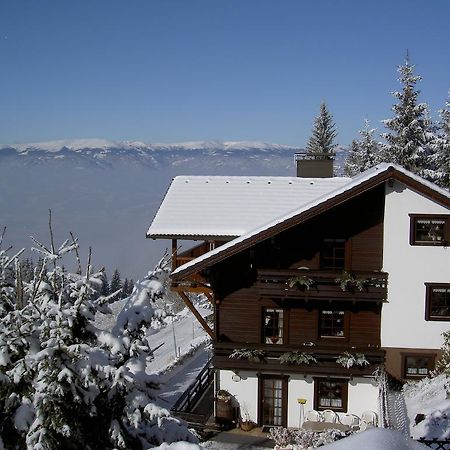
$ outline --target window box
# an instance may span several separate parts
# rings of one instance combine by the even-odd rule
[[[348,384],[347,380],[322,378],[314,378],[314,410],[323,410],[330,409],[337,412],[347,412],[348,396]]]
[[[426,289],[425,316],[425,320],[432,321],[450,321],[450,283],[425,283]]]
[[[450,215],[428,215],[410,214],[410,245],[427,246],[444,246],[448,245],[450,232]]]

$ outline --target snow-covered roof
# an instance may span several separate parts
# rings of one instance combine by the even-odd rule
[[[210,236],[221,237],[237,237],[276,217],[310,202],[348,183],[351,179],[342,177],[326,178],[274,177],[251,176],[179,176],[174,178],[158,211],[147,233],[147,237],[155,238],[190,237],[201,238]]]
[[[275,231],[288,228],[310,217],[346,200],[350,197],[379,184],[392,177],[409,184],[415,188],[425,191],[427,195],[450,206],[450,192],[431,183],[395,164],[382,163],[350,179],[323,195],[290,211],[254,228],[248,232],[205,254],[179,267],[172,273],[172,277],[179,278],[192,272],[198,268],[221,261],[231,254],[242,250],[268,237]]]

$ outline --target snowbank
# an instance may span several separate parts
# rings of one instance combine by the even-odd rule
[[[327,450],[379,450],[384,449],[407,450],[424,450],[426,447],[403,435],[396,431],[379,428],[373,428],[360,433],[358,433],[329,445],[321,447],[322,449]]]
[[[417,382],[405,385],[404,392],[405,402],[408,414],[411,435],[414,439],[418,439],[422,437],[429,439],[435,438],[440,439],[450,438],[450,399],[447,399],[447,392],[449,389],[449,379],[443,374],[431,379],[426,378]],[[417,414],[422,414],[425,416],[422,421],[416,424],[416,418]]]

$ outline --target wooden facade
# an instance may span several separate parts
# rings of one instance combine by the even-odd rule
[[[371,375],[375,365],[382,363],[384,354],[380,347],[381,304],[386,300],[388,275],[382,272],[383,242],[384,187],[380,186],[332,209],[309,221],[287,230],[188,278],[192,285],[201,277],[210,288],[215,300],[214,366],[218,368],[260,370],[272,372],[290,372],[341,375],[351,376],[352,371],[336,364],[336,359],[345,352],[365,354],[369,365],[352,369],[361,375]],[[266,310],[283,311],[283,341],[281,345],[268,343],[264,336],[264,314]],[[338,311],[344,322],[342,336],[325,337],[320,334],[320,322],[323,312]],[[318,364],[306,365],[281,365],[279,356],[291,352],[312,353]],[[267,357],[261,362],[230,358],[233,349],[262,350]],[[309,280],[306,287],[292,282],[297,278]]]

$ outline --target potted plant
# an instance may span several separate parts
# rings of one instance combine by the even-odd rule
[[[240,427],[242,430],[247,432],[252,430],[252,429],[256,427],[256,424],[250,419],[250,415],[247,409],[243,407],[243,411],[244,419],[242,419],[240,423]]]
[[[232,402],[232,396],[227,390],[222,389],[217,392],[216,397],[216,412],[215,419],[216,423],[225,427],[231,427],[232,423],[235,418],[234,413]]]
[[[337,363],[348,369],[354,366],[361,366],[369,365],[369,363],[366,358],[364,354],[360,353],[352,354],[348,352],[344,352],[343,354],[339,356],[336,360],[336,364]]]
[[[357,288],[360,292],[364,289],[368,282],[368,279],[358,278],[353,274],[346,272],[348,271],[343,271],[341,276],[336,278],[335,282],[339,284],[342,291],[347,291],[354,292]]]
[[[255,349],[234,349],[232,353],[230,354],[229,358],[236,359],[245,359],[251,362],[257,363],[261,363],[265,361],[265,355],[264,351]]]
[[[281,364],[294,365],[292,364],[300,365],[304,364],[308,365],[312,363],[317,363],[317,361],[313,354],[304,352],[292,351],[294,352],[286,352],[280,355],[279,360]]]
[[[288,286],[291,288],[295,287],[300,290],[305,291],[305,290],[309,290],[312,285],[314,284],[314,280],[304,275],[300,276],[294,277],[288,279],[287,282]]]

